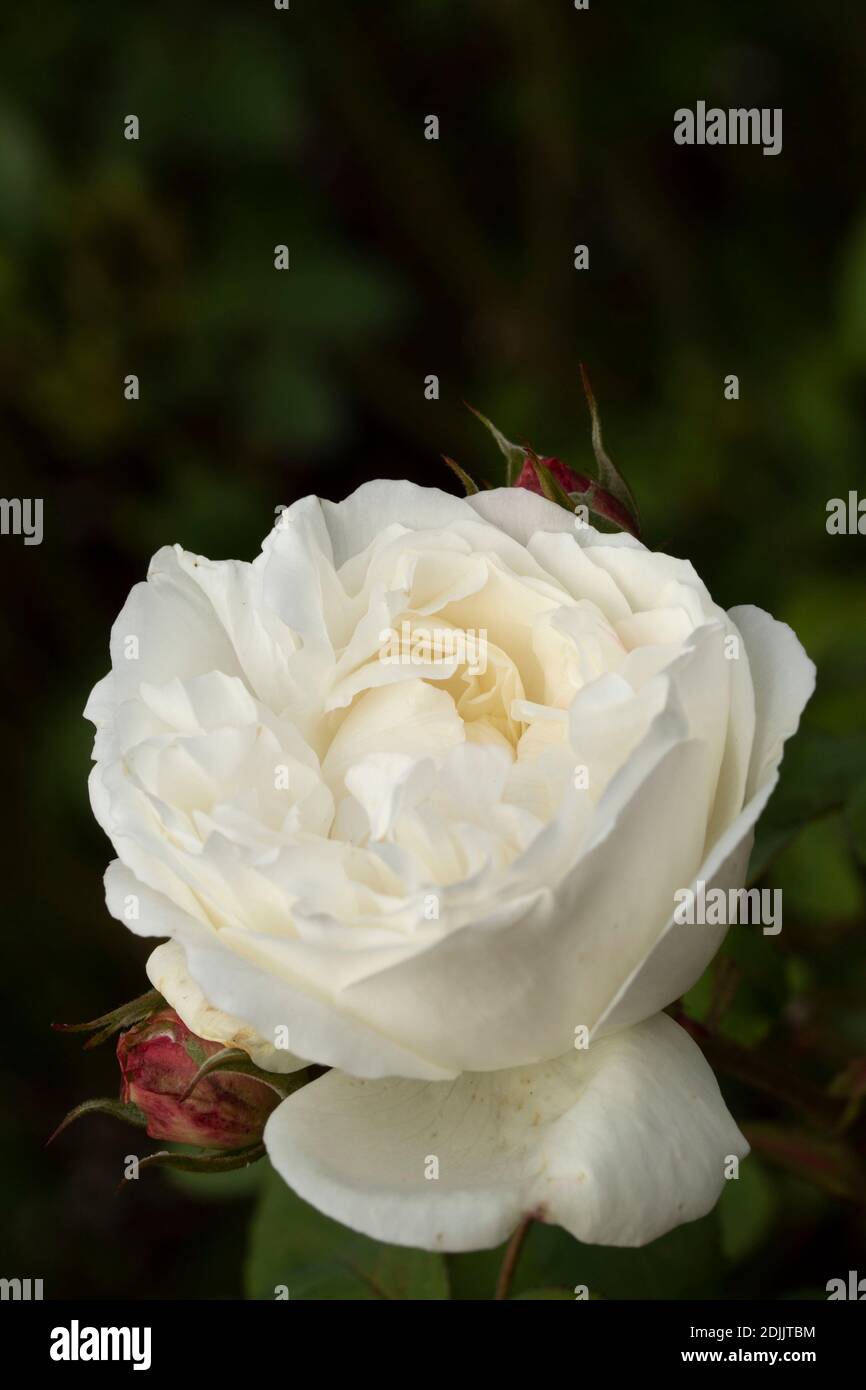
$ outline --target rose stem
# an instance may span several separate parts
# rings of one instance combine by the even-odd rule
[[[497,1282],[494,1300],[506,1300],[521,1250],[529,1228],[533,1220],[532,1215],[528,1215],[523,1218],[510,1239],[504,1255]]]

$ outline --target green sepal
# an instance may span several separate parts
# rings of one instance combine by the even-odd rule
[[[467,496],[473,495],[478,493],[479,489],[477,485],[467,472],[455,461],[448,456],[443,454],[441,457],[450,470],[455,474],[462,484],[465,490]]]
[[[305,1069],[290,1074],[274,1073],[259,1068],[245,1051],[235,1048],[225,1048],[211,1056],[201,1065],[184,1093],[180,1098],[181,1103],[185,1102],[203,1079],[212,1073],[225,1072],[251,1076],[273,1089],[283,1099],[302,1087],[311,1079]]]
[[[137,1167],[139,1172],[144,1168],[161,1167],[192,1173],[221,1173],[246,1167],[262,1159],[266,1152],[264,1144],[260,1142],[242,1149],[213,1151],[203,1149],[187,1153],[167,1151],[158,1151],[139,1160]],[[131,1180],[125,1176],[118,1186],[118,1191],[123,1190]]]
[[[531,449],[527,448],[527,453],[538,480],[544,496],[553,503],[561,506],[573,514],[574,506],[570,496],[551,471]]]
[[[506,486],[514,486],[527,456],[526,450],[508,440],[492,422],[467,402],[463,402],[492,435],[506,461]]]
[[[83,1102],[71,1110],[53,1132],[46,1142],[46,1147],[54,1141],[66,1128],[83,1115],[90,1113],[104,1113],[138,1127],[146,1127],[147,1121],[145,1116],[138,1106],[109,1098],[95,1098]]]
[[[51,1027],[56,1031],[67,1032],[95,1032],[95,1036],[89,1039],[84,1045],[86,1049],[91,1049],[104,1042],[114,1034],[144,1020],[167,1003],[158,990],[152,990],[92,1021],[76,1024],[52,1023]]]
[[[583,387],[591,417],[592,427],[592,444],[598,469],[598,481],[601,487],[617,500],[629,515],[634,525],[636,537],[640,535],[640,520],[637,504],[627,483],[604,449],[599,412],[585,366],[580,362],[580,370]]]
[[[589,488],[582,492],[574,492],[569,494],[573,512],[580,505],[585,506],[592,520],[593,528],[603,534],[622,534],[624,527],[596,509],[595,501],[598,490],[598,485],[593,479]]]

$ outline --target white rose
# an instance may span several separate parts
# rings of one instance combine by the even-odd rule
[[[105,876],[109,911],[141,935],[172,938],[153,953],[148,973],[192,1029],[245,1047],[260,1064],[289,1071],[313,1061],[333,1069],[281,1103],[264,1134],[273,1165],[301,1196],[342,1223],[387,1242],[456,1251],[497,1245],[526,1213],[562,1225],[583,1241],[636,1246],[708,1211],[722,1190],[726,1157],[748,1152],[698,1047],[662,1010],[695,982],[717,949],[726,928],[675,924],[675,893],[702,878],[709,886],[742,886],[755,823],[774,785],[783,749],[813,688],[814,670],[792,632],[756,608],[718,609],[689,563],[649,551],[631,537],[575,528],[569,513],[523,489],[490,491],[464,500],[402,482],[373,481],[339,505],[307,497],[286,511],[253,564],[209,561],[173,547],[160,550],[111,631],[112,672],[95,687],[86,711],[97,727],[92,807],[118,853]],[[486,633],[486,672],[470,675],[471,660],[406,665],[382,660],[384,632],[417,630]]]

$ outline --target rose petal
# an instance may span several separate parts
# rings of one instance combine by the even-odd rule
[[[756,824],[776,784],[785,740],[795,732],[803,709],[814,689],[816,669],[790,628],[754,607],[732,609],[731,617],[745,641],[755,696],[755,731],[747,791],[751,799],[710,850],[694,879],[677,887],[693,887],[699,878],[710,888],[738,888],[744,885]],[[599,1034],[623,1028],[664,1008],[693,985],[715,955],[727,931],[727,926],[676,924],[672,917],[650,953],[618,990],[596,1026]]]
[[[241,1021],[213,1007],[189,974],[183,949],[176,942],[168,941],[157,947],[151,954],[146,964],[146,972],[152,984],[175,1010],[191,1032],[206,1040],[221,1043],[228,1048],[238,1048],[248,1053],[255,1065],[264,1070],[287,1075],[303,1068],[309,1064],[283,1048],[278,1048]]]
[[[273,1166],[299,1195],[327,1215],[377,1240],[433,1250],[460,1251],[497,1246],[527,1214],[564,1227],[581,1242],[639,1246],[712,1209],[723,1187],[726,1159],[745,1156],[749,1149],[726,1108],[713,1074],[694,1041],[667,1016],[661,1015],[633,1029],[541,1065],[486,1074],[465,1074],[453,1083],[422,1083],[403,1080],[359,1081],[333,1071],[283,1102],[268,1120],[264,1138]]]

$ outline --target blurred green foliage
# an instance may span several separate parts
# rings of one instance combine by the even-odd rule
[[[795,0],[599,5],[579,14],[564,0],[294,0],[289,12],[216,0],[128,7],[49,3],[8,12],[0,61],[0,386],[4,495],[45,498],[45,543],[32,549],[4,536],[3,674],[13,821],[7,832],[7,974],[15,989],[4,1014],[3,1271],[45,1277],[47,1296],[238,1297],[253,1194],[241,1184],[149,1177],[119,1199],[112,1196],[129,1138],[106,1120],[83,1121],[45,1155],[39,1146],[72,1103],[116,1086],[110,1051],[86,1056],[47,1029],[51,1018],[89,1017],[139,992],[146,949],[107,918],[100,880],[110,850],[90,819],[85,787],[91,734],[79,711],[106,664],[109,624],[157,546],[175,541],[214,556],[252,557],[279,504],[311,490],[336,498],[371,476],[402,476],[454,490],[439,453],[495,478],[498,459],[462,401],[475,403],[510,435],[586,469],[593,465],[577,363],[589,365],[610,451],[638,495],[648,544],[693,558],[719,603],[757,602],[793,625],[820,669],[803,743],[760,838],[754,868],[784,890],[785,930],[774,940],[738,928],[688,1003],[733,1041],[766,1051],[821,1088],[866,1046],[864,890],[866,615],[862,538],[826,534],[826,501],[866,485],[866,203],[863,186],[862,42],[848,4]],[[540,1227],[528,1237],[515,1294],[587,1283],[595,1296],[782,1296],[813,1291],[863,1260],[863,1211],[756,1157],[711,1217],[644,1252],[590,1251]],[[783,107],[784,153],[770,160],[750,148],[683,149],[672,145],[673,110],[701,98],[712,104]],[[298,1251],[262,1251],[268,1204],[294,1201],[268,1184],[249,1256],[254,1297]],[[487,1253],[448,1262],[452,1293],[489,1298],[497,1261]],[[772,1099],[722,1079],[733,1112],[743,1121],[785,1121]],[[290,246],[291,271],[274,272],[274,245]],[[590,271],[573,270],[575,244],[590,246]],[[440,115],[440,141],[423,140],[426,114]],[[140,401],[123,399],[126,374],[141,377]],[[739,375],[740,400],[723,399],[724,376]],[[424,400],[426,374],[440,376],[441,399]],[[128,113],[139,115],[141,139],[122,138]]]
[[[423,1251],[381,1245],[332,1221],[298,1198],[272,1169],[266,1168],[261,1177],[262,1191],[251,1230],[245,1277],[247,1297],[272,1300],[276,1297],[306,1300],[448,1299],[449,1289],[444,1256]]]

